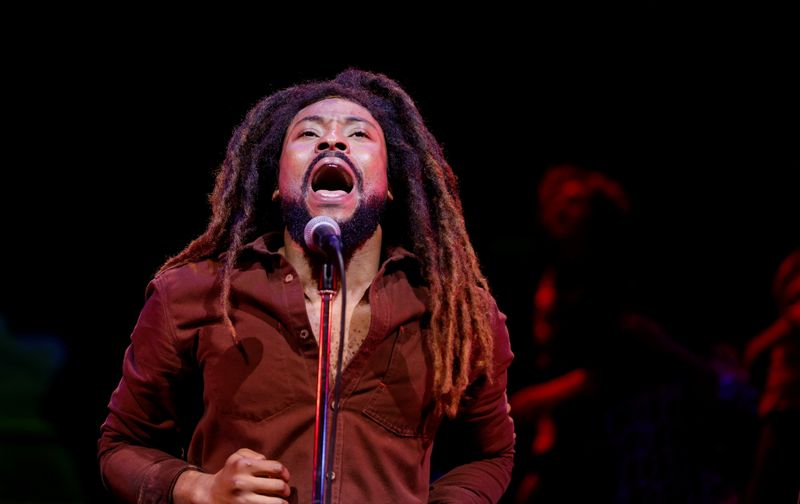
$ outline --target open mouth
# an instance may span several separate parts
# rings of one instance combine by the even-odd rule
[[[311,183],[311,188],[313,192],[324,191],[331,191],[329,192],[342,191],[349,194],[352,191],[354,184],[353,178],[349,171],[343,166],[333,163],[327,163],[319,167],[314,174]]]

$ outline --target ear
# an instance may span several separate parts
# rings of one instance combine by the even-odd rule
[[[278,200],[280,196],[279,190],[280,189],[276,188],[272,195],[272,201],[274,201]]]

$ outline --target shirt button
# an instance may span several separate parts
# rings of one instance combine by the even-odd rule
[[[284,279],[285,283],[291,283],[294,277],[293,274],[290,273],[286,275]]]
[[[328,478],[331,480],[334,480],[336,476],[334,471],[330,471],[328,474]]]
[[[309,331],[305,329],[302,329],[299,334],[299,336],[303,339],[307,338],[309,334]]]

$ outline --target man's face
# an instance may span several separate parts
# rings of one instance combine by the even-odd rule
[[[328,98],[312,104],[299,111],[289,125],[283,144],[279,165],[278,185],[284,217],[292,238],[301,243],[304,226],[311,217],[322,215],[330,216],[340,224],[345,248],[351,251],[375,232],[387,195],[388,186],[387,173],[388,159],[383,130],[367,109],[356,103],[340,98]]]

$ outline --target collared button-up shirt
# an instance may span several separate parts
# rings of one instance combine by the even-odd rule
[[[278,251],[283,234],[266,233],[245,246],[232,273],[231,317],[244,348],[235,345],[221,318],[219,269],[225,254],[168,269],[150,281],[145,290],[145,301],[124,357],[122,379],[112,395],[98,445],[101,473],[105,486],[128,502],[169,503],[176,479],[185,470],[219,471],[233,452],[246,447],[282,463],[290,470],[294,499],[302,504],[311,500],[318,348],[309,320],[300,276]],[[389,250],[368,292],[372,318],[366,338],[344,371],[333,466],[332,503],[497,502],[510,481],[514,436],[505,394],[507,370],[512,358],[505,319],[492,300],[490,313],[472,315],[489,317],[494,333],[494,377],[473,376],[455,419],[472,456],[430,484],[430,459],[434,438],[443,417],[435,411],[432,393],[433,365],[426,343],[427,292],[415,256],[401,247]]]

